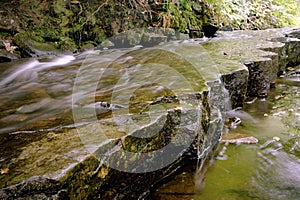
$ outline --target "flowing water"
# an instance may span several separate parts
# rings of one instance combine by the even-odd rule
[[[89,122],[90,117],[96,113],[90,113],[89,109],[96,110],[97,117],[105,118],[109,113],[106,109],[114,110],[120,126],[128,118],[122,118],[128,111],[130,115],[141,114],[147,107],[150,101],[165,95],[169,96],[196,91],[201,91],[203,86],[203,77],[196,76],[191,65],[184,65],[185,60],[178,56],[157,50],[131,53],[124,50],[112,50],[109,54],[102,56],[100,61],[98,56],[89,56],[88,60],[85,54],[75,56],[65,56],[40,60],[34,59],[23,59],[17,62],[0,64],[0,163],[2,168],[8,165],[15,166],[12,162],[22,151],[30,154],[30,150],[25,151],[22,147],[34,141],[40,140],[51,131],[58,131],[74,128],[74,113],[74,109],[81,108],[85,110],[85,115],[80,118],[79,122]],[[300,147],[299,134],[300,109],[299,86],[291,84],[280,84],[267,99],[258,99],[253,104],[245,105],[244,109],[248,114],[238,111],[230,114],[242,117],[242,124],[229,131],[251,135],[259,139],[259,144],[224,145],[220,146],[221,155],[206,165],[207,172],[204,178],[195,176],[194,171],[189,170],[177,176],[174,180],[158,189],[153,198],[162,199],[300,199],[300,163],[298,155]],[[134,122],[140,126],[156,119],[156,113],[167,108],[158,107],[151,116],[141,121],[138,119]],[[169,61],[159,65],[152,69],[151,63],[164,57],[170,57]],[[144,63],[149,68],[146,72],[136,63],[136,59],[145,59]],[[124,132],[106,131],[110,138],[123,136]],[[122,64],[135,65],[135,68],[123,69]],[[179,77],[171,68],[165,66],[175,66],[176,70],[181,72]],[[134,130],[135,126],[126,126],[123,131]],[[102,74],[95,80],[89,77],[94,74]],[[86,72],[85,67],[92,65],[97,66]],[[92,92],[96,93],[92,99],[86,95]],[[80,82],[78,91],[72,87]],[[116,100],[110,104],[106,104],[111,98]],[[1,181],[1,187],[10,177]],[[78,77],[78,72],[87,75],[82,77]],[[25,154],[18,162],[27,158]],[[213,65],[208,64],[210,73]],[[109,61],[117,59],[114,65]],[[172,77],[166,81],[164,77]],[[112,65],[108,71],[107,65]],[[207,63],[207,59],[202,62]],[[154,82],[159,84],[150,84]]]
[[[198,200],[202,199],[213,200],[217,199],[221,200],[244,199],[300,199],[300,161],[299,157],[300,143],[300,101],[299,78],[296,77],[292,85],[289,81],[278,80],[277,89],[273,89],[267,99],[257,99],[254,103],[246,104],[243,109],[247,114],[243,112],[237,111],[236,115],[242,119],[242,123],[235,129],[230,130],[229,133],[240,133],[256,137],[260,141],[256,144],[224,144],[220,145],[218,155],[206,165],[207,172],[204,178],[193,171],[187,170],[176,177],[170,182],[165,184],[156,191],[154,199],[193,199]],[[234,115],[233,111],[230,115]]]
[[[33,168],[36,164],[29,155],[33,155],[38,162],[42,164],[40,155],[48,153],[50,154],[43,159],[48,161],[49,168],[41,173],[46,173],[50,168],[55,169],[56,167],[50,164],[55,158],[55,152],[61,151],[57,148],[50,149],[43,147],[44,142],[39,143],[39,148],[35,148],[26,150],[26,146],[29,146],[36,141],[41,141],[46,138],[47,134],[51,131],[71,128],[73,123],[71,109],[71,102],[72,86],[75,78],[76,72],[82,61],[74,61],[74,56],[63,56],[58,58],[52,58],[40,60],[34,59],[22,59],[15,62],[0,64],[0,153],[0,163],[1,169],[9,169],[9,174],[2,173],[0,186],[3,187],[11,182],[14,183],[29,177],[34,173],[38,174],[40,171]]]
[[[4,133],[10,133],[22,130],[37,130],[41,128],[48,128],[65,124],[71,123],[70,106],[73,82],[78,68],[78,63],[71,63],[75,58],[72,56],[63,56],[63,57],[44,60],[29,59],[11,63],[1,63],[0,69],[4,71],[0,74],[0,108],[1,112],[0,117],[0,135]]]
[[[179,43],[171,43],[174,52],[169,51],[166,45],[157,49],[147,48],[140,51],[141,47],[87,52],[79,55],[67,55],[54,58],[42,59],[22,59],[16,62],[0,64],[0,169],[5,171],[0,176],[0,187],[5,187],[19,182],[30,177],[47,174],[62,175],[68,168],[81,161],[87,154],[86,150],[92,153],[100,146],[115,138],[119,138],[134,131],[139,128],[154,123],[161,119],[168,109],[178,106],[172,97],[176,96],[179,100],[192,92],[200,92],[207,87],[204,83],[204,79],[197,72],[194,66],[183,57],[176,53],[176,48],[185,48],[187,53],[189,46],[179,45]],[[196,51],[192,50],[197,57],[207,53],[201,50],[201,46],[195,47]],[[185,101],[181,101],[180,107],[192,107]],[[203,60],[207,67],[214,68],[209,62]],[[9,168],[9,174],[4,170]]]

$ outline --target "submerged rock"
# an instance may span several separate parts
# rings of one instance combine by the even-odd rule
[[[254,144],[258,143],[258,139],[252,136],[247,135],[243,134],[235,133],[227,133],[229,134],[222,135],[222,137],[221,142],[224,143],[241,144]]]
[[[277,83],[287,84],[289,85],[300,86],[300,69],[295,69],[297,70],[293,70],[288,72],[284,75],[280,76],[282,77],[277,80]]]

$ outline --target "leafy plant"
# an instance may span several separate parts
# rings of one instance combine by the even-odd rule
[[[188,29],[193,29],[198,28],[200,27],[202,23],[202,19],[201,15],[197,14],[201,8],[201,6],[196,1],[188,0],[182,0],[176,1],[164,0],[162,4],[162,10],[164,11],[159,14],[159,18],[161,22],[160,25],[165,28],[173,28],[179,31],[184,32]],[[192,8],[197,8],[196,7],[200,9],[194,9]]]
[[[291,25],[295,24],[295,17],[297,14],[297,9],[294,8],[299,8],[300,2],[292,0],[247,0],[208,0],[205,2],[209,4],[208,8],[212,7],[215,9],[211,9],[211,17],[217,24],[221,26],[226,25],[230,25],[237,29],[261,29],[282,27]]]
[[[299,11],[300,2],[292,0],[213,0],[171,0],[164,0],[162,3],[162,11],[159,15],[160,25],[165,28],[174,28],[182,32],[186,30],[201,27],[203,23],[209,23],[221,26],[229,25],[236,29],[258,29],[275,28],[287,26],[295,24],[295,17],[297,14],[297,7]],[[193,9],[196,5],[202,9],[200,13]]]

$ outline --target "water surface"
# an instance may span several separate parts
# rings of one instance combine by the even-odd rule
[[[300,92],[299,87],[291,85],[282,84],[278,84],[276,89],[272,90],[267,99],[257,99],[253,104],[245,104],[243,110],[250,114],[244,116],[239,113],[236,114],[242,117],[242,123],[235,129],[230,130],[229,133],[238,133],[245,134],[256,137],[260,142],[256,144],[222,144],[219,148],[219,153],[205,166],[207,171],[204,177],[200,172],[198,176],[194,171],[187,171],[179,175],[173,180],[159,188],[154,196],[155,199],[207,199],[211,200],[254,199],[300,199],[300,159],[296,155],[300,148],[298,143],[300,136]],[[289,141],[294,141],[291,145]]]

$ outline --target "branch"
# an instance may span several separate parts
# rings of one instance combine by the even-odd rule
[[[107,0],[102,4],[89,16],[88,16],[86,20],[81,26],[82,27],[90,20],[92,16],[94,16],[98,11],[99,13],[99,11],[103,6],[107,5],[108,1],[109,0]]]

